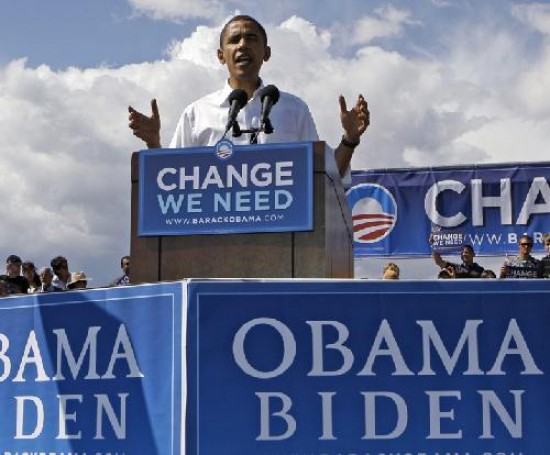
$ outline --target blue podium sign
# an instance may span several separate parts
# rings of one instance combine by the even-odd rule
[[[222,141],[215,147],[204,147],[180,149],[145,150],[139,153],[139,181],[138,236],[154,236],[264,232],[305,231],[313,229],[313,148],[311,142],[261,145],[235,146],[230,141]]]
[[[189,283],[187,455],[206,454],[307,455],[446,455],[541,455],[550,453],[550,377],[550,345],[547,334],[550,323],[550,293],[546,281],[447,280],[427,282],[209,282]]]
[[[99,455],[118,454],[176,455],[181,453],[182,363],[182,319],[183,283],[173,283],[160,285],[46,294],[0,299],[0,440],[1,455],[42,454],[46,455],[89,454]]]

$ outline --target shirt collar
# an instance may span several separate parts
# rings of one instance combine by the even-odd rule
[[[229,84],[229,79],[226,79],[224,86],[220,92],[220,97],[219,102],[220,100],[220,106],[227,106],[229,105],[228,100],[228,98],[233,89]],[[260,83],[258,87],[255,91],[252,97],[253,100],[260,89],[264,88],[264,86],[262,78],[260,78]]]

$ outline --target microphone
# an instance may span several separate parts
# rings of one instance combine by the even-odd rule
[[[248,100],[248,96],[245,90],[239,89],[235,89],[229,94],[228,100],[230,105],[227,123],[225,128],[224,137],[227,133],[233,126],[236,121],[236,118],[240,110],[247,104]]]
[[[260,120],[260,130],[262,130],[267,134],[271,134],[273,131],[273,127],[269,119],[269,115],[273,106],[278,102],[280,95],[279,89],[273,85],[266,85],[259,93],[260,99],[262,104],[262,108]]]

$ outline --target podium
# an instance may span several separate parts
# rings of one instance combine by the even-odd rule
[[[332,157],[332,151],[326,149],[325,142],[313,142],[313,230],[304,232],[250,233],[239,234],[162,236],[138,236],[139,152],[133,152],[131,162],[131,241],[130,252],[132,260],[131,280],[133,284],[191,278],[353,278],[353,230],[351,217],[341,180]]]

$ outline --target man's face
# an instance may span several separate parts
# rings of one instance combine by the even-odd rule
[[[34,281],[34,275],[35,271],[34,268],[28,267],[27,269],[23,271],[23,275],[27,280],[30,283]]]
[[[529,255],[530,255],[533,245],[532,241],[528,238],[520,238],[519,243],[519,255],[523,257]]]
[[[42,271],[40,275],[41,281],[46,285],[50,285],[52,281],[53,277],[53,273],[51,270],[47,269],[43,271]]]
[[[218,58],[221,64],[226,64],[231,78],[240,79],[249,79],[253,80],[257,79],[263,62],[268,60],[270,56],[270,49],[266,44],[259,28],[255,23],[247,20],[238,20],[231,23],[226,30],[222,40],[222,47],[218,51]]]
[[[67,262],[62,262],[64,263],[61,263],[57,270],[57,274],[61,280],[66,281],[70,276],[70,274]]]
[[[6,268],[7,274],[10,278],[14,278],[21,275],[21,265],[23,264],[15,262],[11,263],[11,262],[6,264]]]
[[[470,264],[472,263],[474,258],[474,254],[472,250],[469,248],[463,248],[462,253],[462,259],[465,264]]]
[[[128,258],[126,258],[122,260],[122,269],[124,273],[124,274],[128,275],[130,271],[130,259]]]
[[[389,268],[384,272],[383,279],[394,280],[398,280],[399,278],[399,274],[395,269]]]
[[[545,241],[545,248],[548,254],[550,254],[550,239],[549,239]]]

